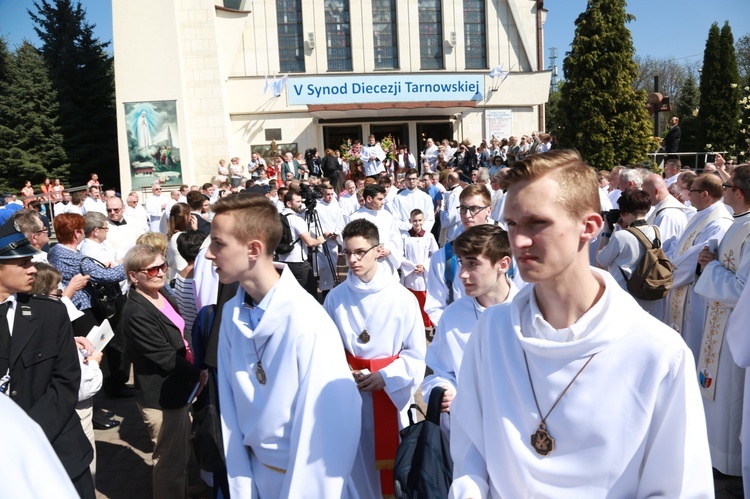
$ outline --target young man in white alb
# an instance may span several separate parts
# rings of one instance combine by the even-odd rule
[[[392,277],[386,267],[378,264],[378,259],[383,250],[376,225],[364,218],[349,223],[343,230],[344,254],[350,269],[346,280],[328,294],[323,306],[337,326],[346,351],[346,359],[358,384],[362,399],[362,432],[352,478],[360,498],[373,498],[394,493],[392,471],[399,440],[399,430],[408,425],[407,411],[424,376],[426,343],[423,324],[416,298]]]
[[[277,210],[264,196],[238,193],[221,199],[211,207],[215,213],[207,258],[213,262],[221,283],[240,283],[236,296],[224,306],[221,322],[218,357],[218,380],[224,448],[229,486],[232,497],[260,498],[299,497],[351,497],[352,485],[350,477],[360,434],[360,398],[345,359],[337,329],[323,309],[299,284],[286,265],[273,263],[273,253],[281,238],[282,227]]]
[[[458,275],[459,270],[456,258],[452,250],[452,239],[432,256],[429,274],[427,280],[427,295],[425,305],[425,310],[435,324],[439,323],[440,318],[446,306],[462,297],[464,293],[462,282]],[[458,199],[459,203],[451,208],[457,212],[461,226],[461,232],[471,227],[488,223],[489,216],[491,209],[491,196],[486,186],[478,184],[472,184],[461,190]]]
[[[714,489],[705,424],[692,357],[685,343],[670,329],[642,309],[606,272],[589,267],[589,244],[603,226],[595,172],[574,151],[558,150],[531,156],[510,168],[505,214],[511,248],[521,275],[528,284],[510,302],[489,308],[480,317],[466,347],[459,376],[458,393],[451,407],[451,449],[454,460],[453,498],[579,497],[713,497]]]
[[[443,413],[448,413],[458,385],[457,379],[466,344],[481,313],[488,307],[511,300],[518,290],[511,280],[506,276],[511,263],[511,255],[507,233],[499,227],[486,224],[469,228],[455,239],[453,245],[460,267],[459,276],[463,283],[466,295],[449,305],[445,310],[440,320],[433,340],[427,352],[426,364],[434,373],[427,376],[422,385],[423,398],[427,401],[433,388],[442,387],[446,389],[441,409]],[[449,435],[450,422],[447,414],[441,418],[441,427]]]

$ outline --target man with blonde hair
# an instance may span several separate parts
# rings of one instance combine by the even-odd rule
[[[643,311],[608,273],[589,267],[589,243],[603,227],[595,172],[572,150],[555,150],[519,161],[509,170],[505,216],[511,248],[522,278],[528,283],[510,303],[493,306],[481,314],[468,342],[458,378],[457,396],[451,406],[451,449],[454,460],[454,480],[449,497],[652,497],[713,496],[713,482],[703,413],[691,357],[685,343],[660,322]]]
[[[206,258],[213,262],[220,280],[224,284],[239,282],[237,294],[223,307],[218,348],[218,383],[227,474],[232,497],[344,497],[353,486],[350,476],[360,436],[361,403],[357,388],[345,360],[344,352],[337,328],[321,306],[298,283],[291,271],[283,264],[274,264],[273,255],[282,235],[282,225],[277,209],[262,195],[238,194],[222,198],[212,206],[215,214]]]

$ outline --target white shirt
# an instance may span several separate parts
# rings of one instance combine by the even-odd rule
[[[94,212],[98,212],[106,215],[106,204],[100,199],[95,199],[91,197],[87,197],[84,201],[83,206],[83,213]]]
[[[301,263],[307,260],[307,247],[301,239],[300,235],[309,232],[306,222],[299,214],[288,208],[286,208],[282,211],[282,215],[285,215],[290,227],[293,241],[295,241],[293,250],[287,254],[278,254],[279,261],[287,263]]]
[[[404,189],[396,195],[393,205],[393,215],[401,221],[400,227],[402,231],[407,232],[411,227],[410,218],[412,210],[419,209],[423,214],[424,221],[423,228],[429,234],[435,222],[434,206],[431,196],[418,188],[412,190],[408,189]]]
[[[492,307],[482,314],[467,345],[458,381],[458,394],[451,407],[451,449],[454,460],[454,478],[450,498],[483,497],[495,498],[540,497],[568,498],[595,497],[627,498],[636,497],[714,497],[714,488],[703,412],[691,353],[676,333],[649,315],[604,272],[591,269],[607,287],[599,301],[572,326],[559,331],[551,327],[533,307],[534,284],[522,289],[511,303]],[[547,418],[547,430],[555,440],[555,452],[543,458],[531,446],[531,436],[538,428],[541,412],[545,414],[591,355],[596,354]],[[537,410],[531,387],[532,383],[541,409]],[[523,355],[528,359],[528,375]]]
[[[245,290],[240,287],[236,296],[223,307],[218,354],[218,381],[224,446],[231,497],[342,497],[351,483],[350,477],[360,435],[361,399],[346,361],[337,328],[322,308],[298,283],[289,269],[284,269],[280,279],[257,307],[250,307],[244,304]],[[259,356],[266,376],[266,383],[262,386],[256,378]],[[286,473],[271,470],[268,466],[283,469]]]

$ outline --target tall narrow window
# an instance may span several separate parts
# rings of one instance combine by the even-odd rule
[[[372,0],[373,43],[374,45],[374,65],[375,69],[398,69],[399,65],[398,54],[397,33],[396,0]]]
[[[351,39],[351,31],[349,5],[349,0],[325,0],[324,4],[325,12],[328,70],[331,71],[352,71]]]
[[[418,4],[419,18],[420,54],[421,69],[444,69],[443,48],[443,36],[442,23],[441,0],[419,0]]]
[[[278,40],[280,67],[281,72],[305,72],[304,49],[301,0],[276,0]]]
[[[463,0],[465,39],[465,59],[466,69],[487,69],[486,52],[486,30],[485,7],[485,0]]]

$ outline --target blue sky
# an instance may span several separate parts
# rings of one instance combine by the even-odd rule
[[[637,52],[642,55],[692,62],[701,60],[709,27],[714,20],[721,25],[728,19],[736,39],[750,31],[750,0],[634,0],[630,0],[627,11],[636,17],[636,21],[629,24]],[[545,57],[548,62],[549,47],[557,47],[559,57],[557,64],[562,70],[562,61],[572,42],[575,28],[574,21],[586,8],[587,0],[545,0],[545,8],[549,9],[545,26]],[[10,47],[14,47],[25,38],[37,45],[38,41],[26,9],[33,8],[33,0],[0,0],[0,36],[4,36]],[[95,33],[103,41],[112,41],[111,0],[82,0],[81,4],[87,12],[88,21],[96,25]]]

